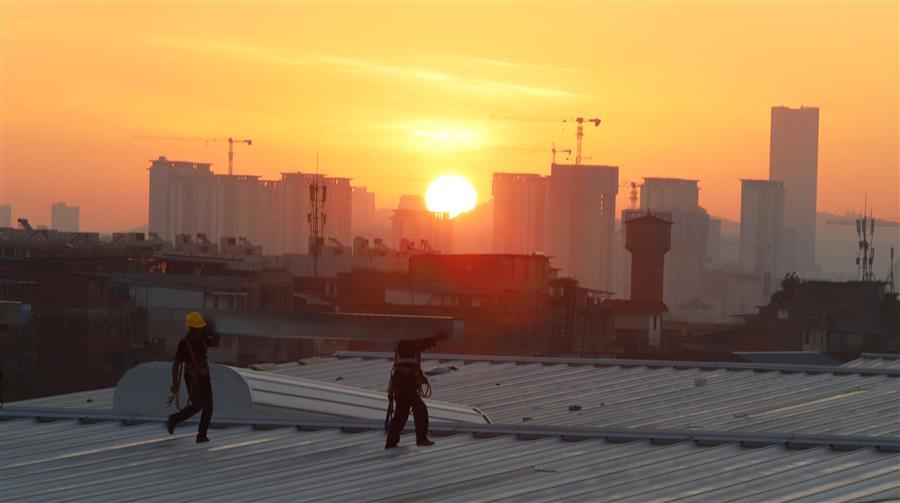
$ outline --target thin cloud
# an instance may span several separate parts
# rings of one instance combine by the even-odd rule
[[[511,62],[503,60],[478,58],[472,60],[477,63],[487,65],[517,70],[534,70],[555,72],[579,74],[589,74],[592,72],[582,69],[532,64]]]
[[[504,94],[515,93],[536,96],[563,98],[573,97],[577,94],[568,91],[550,88],[505,82],[487,79],[472,78],[408,66],[377,63],[358,59],[335,56],[320,56],[320,61],[354,71],[377,75],[432,81],[453,89],[471,92],[490,94]]]
[[[214,40],[197,41],[178,39],[154,39],[151,43],[175,49],[205,52],[221,52],[246,59],[284,66],[293,66],[323,64],[347,71],[394,78],[425,81],[454,90],[484,94],[508,95],[513,94],[554,98],[572,98],[578,94],[564,90],[453,74],[414,66],[388,64],[367,60],[326,54],[303,57],[287,56],[259,47]],[[498,62],[512,65],[513,63]]]

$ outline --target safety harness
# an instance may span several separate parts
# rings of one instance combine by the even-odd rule
[[[185,342],[191,361],[191,378],[188,384],[188,403],[183,408],[180,403],[180,396],[181,382],[185,365],[184,360],[178,365],[176,375],[176,381],[177,385],[175,393],[168,398],[166,405],[168,406],[175,402],[176,408],[180,411],[189,405],[194,395],[193,390],[195,382],[198,376],[209,374],[209,366],[201,366],[190,341],[185,337]]]
[[[404,373],[414,373],[418,384],[418,393],[421,398],[430,398],[432,394],[432,389],[428,380],[421,368],[420,361],[421,356],[418,352],[415,358],[402,358],[399,354],[399,345],[395,353],[393,366],[387,389],[388,401],[388,406],[383,429],[388,430],[391,420],[395,412],[394,405],[395,396],[394,383],[395,377]]]

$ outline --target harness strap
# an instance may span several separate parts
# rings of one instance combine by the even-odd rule
[[[185,337],[185,342],[192,361],[191,369],[194,376],[201,375],[205,375],[209,373],[209,368],[201,366],[197,358],[194,350],[189,340]]]

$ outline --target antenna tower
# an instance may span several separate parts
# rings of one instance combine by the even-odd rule
[[[856,225],[858,236],[859,250],[859,254],[856,260],[861,281],[875,281],[873,269],[875,250],[873,243],[875,222],[870,212],[867,216],[867,198],[864,207],[864,211],[861,218],[856,219]]]
[[[324,185],[320,185],[319,164],[319,153],[317,149],[316,156],[316,174],[312,183],[309,187],[309,192],[310,206],[311,210],[308,214],[308,220],[311,232],[309,244],[309,252],[313,259],[313,277],[317,279],[318,267],[318,262],[324,242],[323,234],[326,221],[326,215],[324,209],[327,196],[327,187]]]

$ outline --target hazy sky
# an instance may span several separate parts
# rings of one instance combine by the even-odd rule
[[[491,115],[600,116],[604,123],[585,132],[585,162],[619,166],[622,183],[650,175],[701,179],[701,203],[713,214],[737,219],[740,211],[740,178],[767,178],[770,106],[820,106],[819,209],[837,212],[861,209],[865,192],[878,217],[900,218],[898,64],[900,60],[899,3],[845,3],[612,4],[345,4],[341,5],[200,3],[134,4],[0,2],[0,149],[2,201],[14,205],[13,213],[46,225],[52,200],[82,207],[82,229],[107,231],[146,224],[148,160],[155,157],[212,162],[219,173],[227,169],[226,144],[133,140],[134,135],[252,137],[254,145],[237,148],[236,172],[277,178],[279,171],[315,170],[315,150],[321,150],[321,172],[351,178],[377,192],[379,206],[394,206],[400,193],[423,193],[428,180],[447,173],[461,174],[474,182],[481,201],[489,198],[492,171],[549,172],[551,142],[562,148],[574,147],[574,128],[552,123],[493,120]],[[619,209],[627,203],[627,187],[621,187]]]

